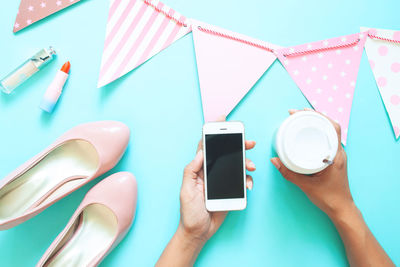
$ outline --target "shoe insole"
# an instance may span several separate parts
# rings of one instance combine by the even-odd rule
[[[55,148],[32,167],[16,179],[0,189],[0,221],[14,218],[23,214],[30,208],[35,205],[48,193],[54,190],[44,202],[52,200],[85,182],[85,178],[94,174],[97,169],[99,163],[97,151],[89,142],[81,140],[70,140]],[[61,185],[59,184],[70,177],[77,177],[81,179],[72,180]]]
[[[117,233],[117,220],[113,212],[108,208],[101,204],[91,204],[84,209],[81,215],[77,217],[75,223],[72,225],[63,238],[58,244],[43,266],[50,267],[83,266],[89,266],[97,257],[105,252],[111,245]]]

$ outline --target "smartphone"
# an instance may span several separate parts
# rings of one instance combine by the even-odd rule
[[[212,122],[204,124],[203,129],[204,168],[205,194],[205,203],[207,211],[218,211],[241,210],[246,208],[246,185],[245,156],[245,148],[244,125],[240,122]]]

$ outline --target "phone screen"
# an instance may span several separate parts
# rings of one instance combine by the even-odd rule
[[[208,199],[244,198],[243,157],[243,152],[242,133],[235,133],[231,134],[205,134],[206,156],[207,182],[207,195]]]

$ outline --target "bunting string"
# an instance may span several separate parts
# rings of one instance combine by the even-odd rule
[[[332,46],[324,47],[316,49],[314,49],[298,51],[290,53],[284,53],[283,56],[286,57],[293,57],[303,55],[316,53],[330,50],[334,50],[338,49],[351,47],[354,46],[360,42],[360,38],[359,38],[354,41],[350,43]]]
[[[369,37],[373,39],[376,39],[384,41],[397,43],[400,44],[400,40],[396,40],[385,38],[371,34],[369,32],[368,37]]]
[[[272,53],[274,52],[274,50],[266,46],[253,42],[246,40],[230,35],[212,30],[204,28],[200,26],[197,26],[198,29],[203,32],[214,35],[222,37],[228,39],[243,43],[249,45],[265,50]]]
[[[168,18],[169,19],[175,22],[179,25],[184,27],[188,27],[188,24],[187,24],[183,21],[172,16],[168,13],[163,10],[164,9],[157,7],[159,6],[154,5],[151,0],[143,0],[145,4],[153,8],[158,12],[162,14]]]

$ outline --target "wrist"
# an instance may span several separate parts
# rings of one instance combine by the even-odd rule
[[[175,234],[174,235],[175,240],[176,239],[177,243],[179,243],[181,247],[181,249],[189,253],[191,253],[197,257],[198,253],[200,252],[206,241],[206,240],[197,237],[186,231],[183,226],[179,224],[178,228]]]
[[[353,201],[349,201],[341,205],[336,209],[329,213],[328,215],[334,224],[340,224],[347,221],[352,219],[353,218],[361,216],[361,214],[359,210]]]
[[[193,266],[198,255],[202,248],[205,243],[200,240],[194,238],[185,231],[182,225],[179,225],[177,230],[168,244],[161,256],[156,265],[157,267],[166,266],[173,266],[182,267]]]

